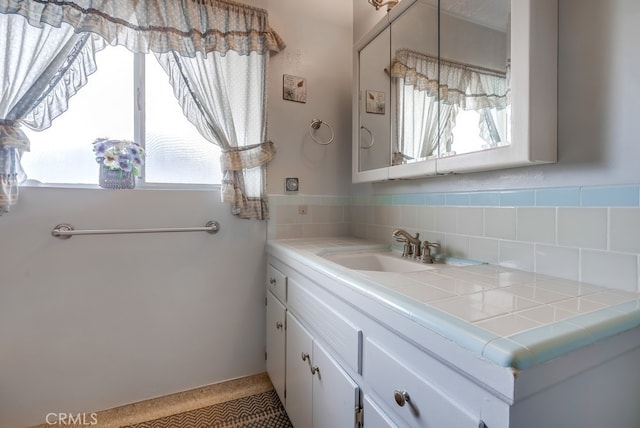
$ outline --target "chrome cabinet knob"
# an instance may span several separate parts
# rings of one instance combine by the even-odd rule
[[[283,328],[283,323],[279,321],[277,322],[276,323],[276,328],[280,330],[281,329]]]
[[[269,282],[271,285],[275,285],[277,282],[278,281],[274,278],[272,276],[269,280]]]
[[[302,361],[306,361],[309,360],[309,354],[302,352],[301,355]]]
[[[320,375],[320,371],[319,367],[315,366],[311,366],[310,369],[312,375],[318,374],[319,377]]]
[[[394,393],[394,398],[397,404],[402,408],[405,404],[410,402],[410,397],[408,392],[407,391],[395,390]]]

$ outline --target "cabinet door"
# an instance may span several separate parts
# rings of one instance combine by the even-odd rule
[[[286,395],[285,408],[290,420],[295,428],[307,428],[312,427],[312,377],[310,372],[312,351],[312,336],[291,313],[287,311],[286,318],[287,322],[286,335]]]
[[[399,428],[378,406],[368,395],[365,395],[363,402],[364,426],[367,428]]]
[[[269,290],[267,296],[266,321],[266,369],[272,383],[282,403],[286,403],[284,394],[285,388],[285,333],[286,309]]]
[[[318,342],[313,342],[313,350],[312,367],[314,372],[313,377],[313,428],[355,427],[355,410],[358,404],[359,389],[357,385]]]

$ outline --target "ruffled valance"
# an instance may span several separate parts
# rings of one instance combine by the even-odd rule
[[[465,110],[481,110],[487,108],[505,109],[510,103],[508,81],[508,73],[483,68],[444,60],[406,49],[399,49],[391,65],[391,77],[404,79],[404,84],[414,86],[416,90],[427,91],[429,96],[438,96],[441,103],[455,105]]]
[[[227,0],[75,0],[1,0],[0,13],[15,13],[26,17],[31,25],[41,27],[46,24],[56,27],[66,24],[71,25],[77,33],[88,32],[98,34],[112,45],[121,45],[135,53],[160,53],[175,52],[182,56],[193,57],[197,51],[204,54],[214,51],[225,54],[229,49],[244,55],[254,52],[261,54],[281,51],[285,46],[283,40],[269,26],[267,12],[262,9],[244,5]]]

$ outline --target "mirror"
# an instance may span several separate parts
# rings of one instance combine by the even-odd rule
[[[448,156],[487,149],[509,144],[509,94],[507,81],[509,0],[476,0],[472,3],[455,0],[441,0],[439,8],[437,0],[419,0],[391,23],[392,44],[391,78],[392,92],[392,165],[423,161],[430,158]]]
[[[359,162],[358,171],[368,171],[388,167],[390,163],[389,143],[390,139],[390,99],[389,95],[390,83],[388,72],[390,50],[390,28],[386,28],[379,35],[360,51],[360,69],[359,78],[360,84],[359,97],[360,101],[359,112],[360,116],[358,136],[359,140],[358,155]]]
[[[356,83],[354,87],[353,182],[373,181],[495,169],[557,161],[557,0],[403,0],[353,48]]]

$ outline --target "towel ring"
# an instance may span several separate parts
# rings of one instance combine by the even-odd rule
[[[374,144],[374,136],[371,131],[367,128],[365,126],[361,125],[360,129],[363,130],[363,129],[369,134],[370,138],[370,144],[368,145],[360,145],[360,148],[365,149],[370,149]]]
[[[309,132],[311,137],[317,144],[324,145],[328,145],[332,143],[334,139],[334,131],[331,125],[328,123],[318,119],[313,119],[310,125]],[[323,124],[327,126],[331,132],[331,136],[328,141],[324,142],[315,137],[313,131],[319,129]]]

